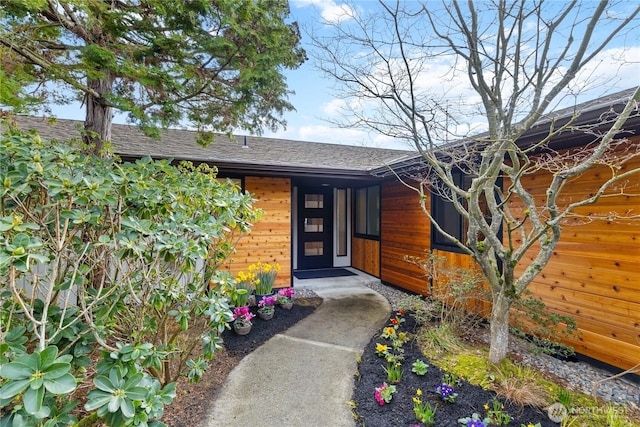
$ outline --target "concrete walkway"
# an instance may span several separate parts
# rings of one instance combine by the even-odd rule
[[[309,287],[323,298],[323,303],[309,316],[282,334],[278,334],[241,360],[230,374],[215,403],[201,427],[233,427],[237,426],[286,427],[314,426],[353,427],[354,423],[349,404],[353,390],[353,376],[357,369],[356,359],[370,339],[388,320],[391,309],[386,299],[364,285],[369,281],[378,280],[362,273],[355,276],[296,281],[295,287]]]

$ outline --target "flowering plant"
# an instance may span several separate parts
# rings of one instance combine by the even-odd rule
[[[507,425],[511,420],[511,416],[504,411],[504,404],[497,400],[493,399],[491,407],[489,404],[485,404],[483,408],[487,411],[486,416],[491,420],[491,424],[499,426],[503,425]]]
[[[264,314],[270,314],[274,312],[277,299],[275,296],[264,296],[260,301],[258,304],[258,311]]]
[[[401,381],[403,374],[402,366],[400,362],[396,362],[392,361],[389,361],[386,368],[384,366],[383,368],[387,374],[389,381],[393,383],[398,383]]]
[[[479,415],[477,413],[473,413],[471,417],[462,418],[458,420],[458,422],[467,426],[468,427],[484,427],[490,425],[490,420],[487,418],[481,420]]]
[[[386,403],[390,403],[393,397],[393,395],[396,391],[396,387],[393,385],[389,385],[385,382],[382,386],[376,387],[374,396],[376,400],[381,406]]]
[[[457,396],[458,395],[453,387],[447,384],[440,384],[436,387],[435,391],[443,400],[450,403],[454,403]]]
[[[428,425],[433,425],[435,422],[435,414],[437,409],[437,405],[432,406],[430,402],[422,400],[422,393],[421,389],[416,389],[416,396],[413,397],[414,408],[414,412],[417,420],[422,422]]]
[[[271,264],[267,263],[259,262],[255,264],[251,264],[248,268],[249,273],[255,275],[255,287],[256,293],[264,295],[272,293],[273,285],[277,275],[281,268],[278,263]]]
[[[242,307],[238,307],[234,308],[234,313],[233,315],[234,323],[240,327],[251,326],[252,324],[251,319],[256,316],[249,311],[249,306],[244,306]]]
[[[286,288],[283,288],[279,290],[277,296],[277,300],[279,304],[284,304],[291,303],[294,295],[294,289],[290,287]]]

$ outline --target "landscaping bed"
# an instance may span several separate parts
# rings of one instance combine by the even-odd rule
[[[396,390],[390,402],[380,405],[374,396],[375,390],[386,382],[390,385],[385,369],[389,366],[385,356],[376,351],[378,345],[385,345],[391,350],[393,341],[378,335],[372,339],[363,352],[356,377],[356,386],[353,398],[358,421],[368,427],[409,426],[426,425],[417,421],[414,412],[414,398],[430,402],[437,407],[435,414],[435,426],[461,426],[459,419],[472,416],[475,412],[482,419],[486,416],[487,408],[492,409],[497,396],[493,391],[485,390],[460,379],[452,386],[457,394],[454,404],[445,401],[434,391],[442,383],[445,372],[433,364],[423,356],[416,341],[412,338],[402,346],[404,359],[402,363],[403,376],[400,382],[395,384]],[[509,425],[516,426],[540,423],[541,427],[551,427],[559,425],[550,421],[545,411],[527,406],[523,407],[500,400],[496,400],[505,406],[502,412],[508,414],[511,418]],[[411,316],[397,316],[404,320],[398,327],[397,332],[404,331],[412,335],[417,332],[417,325]],[[418,358],[429,365],[426,374],[421,376],[411,372],[412,365]],[[422,396],[417,396],[417,389],[422,390]],[[386,327],[394,327],[390,324]]]

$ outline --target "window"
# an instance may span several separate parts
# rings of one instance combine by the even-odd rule
[[[432,192],[431,205],[431,212],[434,219],[447,233],[453,236],[462,242],[467,242],[468,222],[456,210],[450,199],[444,198],[436,192]],[[453,252],[461,252],[460,248],[440,233],[436,228],[432,226],[431,234],[432,236],[432,247],[435,249],[440,249]],[[465,174],[461,171],[453,171],[454,182],[459,188],[469,189],[474,176]],[[488,211],[486,201],[483,196],[479,201],[481,204],[480,208],[489,223],[491,220]],[[498,188],[502,188],[502,179],[499,178],[496,184]],[[496,198],[500,199],[499,189]],[[478,236],[480,240],[484,236]]]
[[[336,189],[336,211],[335,215],[336,231],[336,256],[347,256],[347,189]]]
[[[440,195],[436,192],[432,192],[431,205],[431,212],[434,219],[444,231],[453,236],[463,243],[467,240],[466,236],[468,228],[466,221],[456,210],[452,201]],[[435,249],[441,249],[449,251],[461,251],[458,246],[443,235],[434,227],[432,227],[432,247]],[[464,174],[460,171],[453,171],[453,177],[456,185],[466,189],[470,188],[472,177]],[[449,191],[445,188],[440,191]]]
[[[380,186],[372,186],[358,189],[355,194],[355,206],[356,210],[355,215],[355,234],[360,237],[371,238],[379,238],[380,234]]]

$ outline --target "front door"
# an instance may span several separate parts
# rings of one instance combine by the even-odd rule
[[[333,257],[333,226],[332,222],[333,202],[333,190],[331,186],[325,187],[299,187],[298,194],[298,210],[297,214],[298,220],[298,269],[308,269],[332,267]]]

